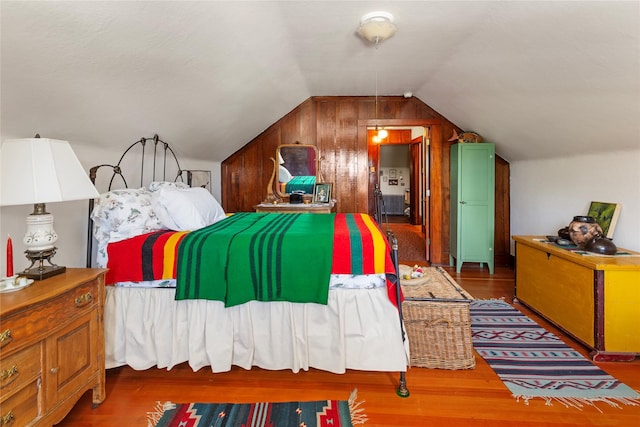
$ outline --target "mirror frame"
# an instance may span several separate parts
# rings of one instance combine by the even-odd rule
[[[279,145],[276,149],[276,159],[281,159],[281,150],[284,148],[312,148],[315,155],[315,176],[317,184],[320,174],[319,173],[319,155],[318,150],[316,146],[311,144],[304,144],[297,143],[293,144],[285,144]],[[290,193],[285,193],[280,190],[279,172],[280,162],[272,158],[274,162],[274,178],[275,192],[279,197],[283,198],[288,197]],[[313,191],[309,194],[312,195]]]

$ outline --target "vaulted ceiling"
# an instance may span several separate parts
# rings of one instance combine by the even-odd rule
[[[1,138],[32,136],[36,133],[81,144],[123,147],[127,143],[155,133],[178,147],[180,155],[220,162],[310,96],[374,96],[376,76],[380,95],[413,94],[463,129],[475,131],[496,144],[498,152],[509,161],[640,148],[640,1],[404,1],[55,1],[33,2],[2,0],[1,5]],[[376,9],[393,13],[399,31],[377,48],[355,34],[361,16]]]

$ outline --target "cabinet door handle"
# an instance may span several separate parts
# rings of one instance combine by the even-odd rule
[[[466,204],[466,202],[464,201],[460,201],[460,204]]]
[[[13,424],[15,420],[14,416],[12,411],[11,411],[1,418],[0,419],[0,426],[9,426]]]
[[[8,329],[0,333],[0,348],[1,348],[8,344],[13,340],[10,329]]]
[[[75,302],[76,307],[81,307],[86,306],[86,305],[91,303],[93,299],[91,292],[76,297]]]
[[[54,368],[50,368],[50,372],[53,374],[57,374],[59,371],[59,367],[52,367]]]
[[[19,373],[17,365],[13,365],[12,367],[6,370],[0,371],[0,383],[0,388],[2,388],[12,383],[18,377]],[[5,383],[5,381],[10,379],[11,380]]]

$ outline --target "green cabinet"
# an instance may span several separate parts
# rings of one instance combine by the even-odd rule
[[[464,143],[451,145],[450,171],[450,266],[456,266],[456,271],[460,272],[463,262],[478,262],[482,268],[484,263],[488,264],[490,274],[494,273],[494,234],[495,222],[494,218],[495,206],[495,145],[491,143]]]

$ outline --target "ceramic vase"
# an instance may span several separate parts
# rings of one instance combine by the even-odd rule
[[[603,232],[601,227],[597,223],[593,217],[589,216],[574,216],[573,220],[569,225],[569,233],[571,241],[579,247],[584,248],[585,244],[597,235],[601,235]]]

